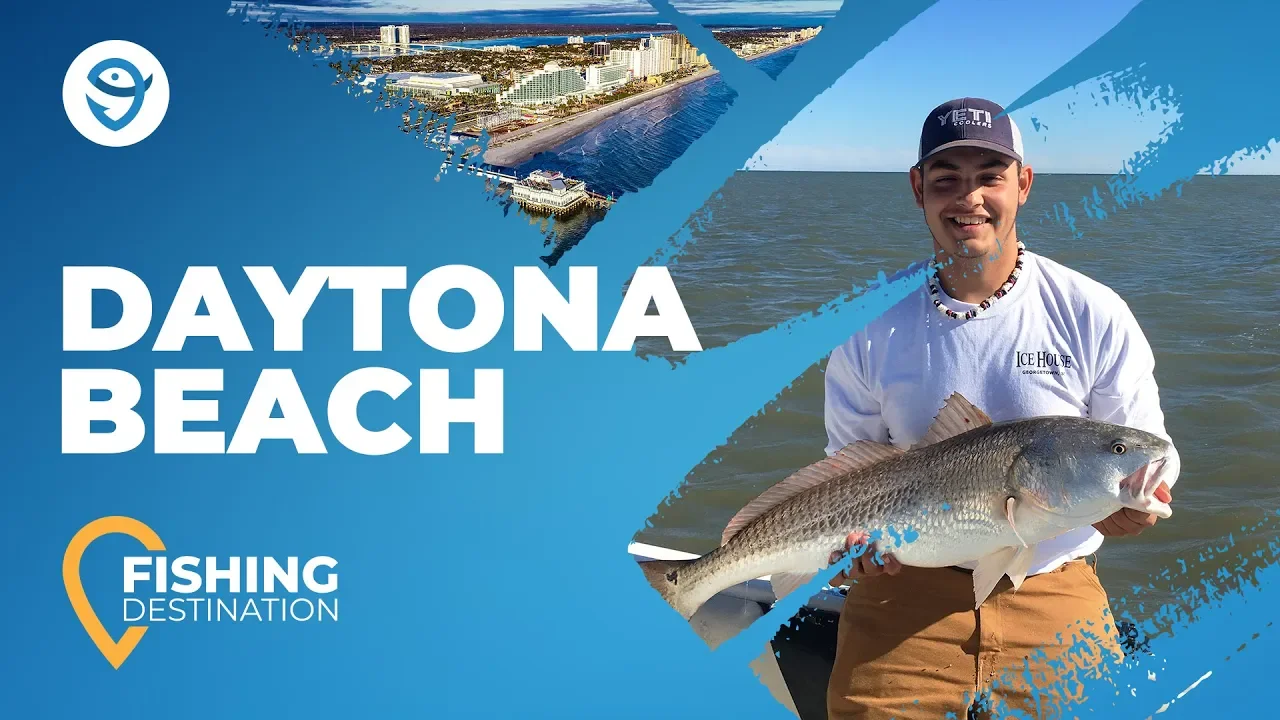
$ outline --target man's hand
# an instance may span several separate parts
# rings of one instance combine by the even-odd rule
[[[884,573],[895,575],[901,571],[902,565],[891,555],[882,555],[883,565],[879,564],[875,561],[876,550],[874,544],[868,545],[860,556],[853,562],[849,571],[840,573],[831,579],[828,584],[832,587],[838,587],[847,583],[854,578],[864,576],[875,576]],[[866,533],[853,532],[847,536],[844,552],[833,552],[829,560],[829,565],[840,561],[843,556],[857,546],[866,544],[870,538]]]
[[[1145,530],[1155,525],[1158,520],[1157,515],[1127,508],[1123,508],[1107,518],[1093,525],[1103,536],[1109,537],[1130,536],[1139,535]]]

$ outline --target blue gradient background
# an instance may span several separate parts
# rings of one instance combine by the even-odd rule
[[[511,321],[486,349],[460,356],[436,352],[418,342],[407,320],[408,291],[386,294],[383,353],[350,351],[350,293],[323,290],[306,321],[305,353],[273,353],[270,320],[239,266],[274,264],[289,287],[305,265],[408,265],[409,285],[434,266],[466,262],[488,270],[509,294],[512,265],[535,265],[543,236],[518,216],[503,217],[468,178],[435,176],[436,156],[396,130],[398,112],[375,112],[332,86],[332,71],[287,53],[279,39],[227,18],[225,1],[24,4],[11,10],[10,56],[22,69],[2,116],[10,161],[4,187],[6,278],[0,305],[7,328],[3,474],[0,617],[6,629],[0,717],[308,716],[313,717],[787,717],[747,668],[777,624],[762,622],[712,653],[646,585],[624,548],[635,529],[687,472],[807,367],[923,278],[911,276],[844,299],[785,326],[694,356],[679,368],[621,353],[571,353],[552,331],[542,353],[511,353]],[[150,524],[174,555],[331,555],[339,559],[341,622],[334,624],[187,623],[153,626],[120,671],[110,668],[80,626],[63,591],[60,569],[66,543],[85,522],[115,513]],[[569,265],[599,265],[602,344],[625,278],[671,237],[728,176],[858,58],[931,3],[910,2],[838,15],[775,84],[744,74],[734,108],[646,191],[627,198],[550,274],[564,290]],[[253,456],[155,456],[149,443],[121,456],[60,456],[59,374],[62,367],[116,367],[135,373],[145,388],[139,408],[149,420],[151,374],[156,367],[225,367],[218,428],[231,433],[261,367],[292,367],[330,449],[326,456],[298,456],[288,443],[268,442]],[[373,365],[393,368],[416,380],[417,368],[450,367],[455,395],[470,395],[472,368],[505,369],[506,454],[473,456],[469,426],[453,429],[451,456],[419,456],[413,445],[388,458],[353,456],[333,440],[323,419],[328,392],[343,373]],[[1268,571],[1176,635],[1152,640],[1156,657],[1119,673],[1143,692],[1100,697],[1081,710],[1097,717],[1145,717],[1211,669],[1216,673],[1165,714],[1267,713],[1271,632],[1237,654],[1234,648],[1270,622]],[[163,62],[173,91],[166,119],[152,137],[128,149],[102,148],[78,136],[63,114],[60,95],[64,70],[82,49],[103,39],[127,39],[145,46]],[[146,280],[156,306],[151,329],[137,346],[118,353],[61,353],[61,267],[75,263],[124,266]],[[223,354],[213,339],[191,339],[181,354],[148,351],[187,265],[219,265],[256,350]],[[81,565],[85,586],[113,636],[119,637],[119,556],[141,549],[128,538],[105,538],[91,546]],[[417,387],[395,402],[373,397],[361,404],[362,421],[375,428],[394,420],[417,438]],[[1255,141],[1229,127],[1207,137],[1230,152]],[[1222,94],[1224,81],[1225,68],[1191,64]],[[769,616],[781,622],[804,601],[798,591]],[[471,307],[450,298],[446,318],[465,322]],[[1195,51],[1199,37],[1177,35],[1170,53]],[[1193,6],[1164,3],[1171,27]],[[1265,87],[1260,97],[1228,94],[1246,104],[1276,102]],[[1270,62],[1276,50],[1254,46],[1260,62]],[[371,171],[335,174],[335,163]]]

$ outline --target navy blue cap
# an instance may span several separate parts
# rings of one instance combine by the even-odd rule
[[[1018,162],[1024,162],[1022,137],[1019,130],[1010,116],[1000,114],[1005,111],[999,104],[980,98],[961,98],[944,103],[935,108],[925,120],[921,134],[918,161],[922,161],[936,153],[954,147],[973,147],[992,150],[1014,157]]]

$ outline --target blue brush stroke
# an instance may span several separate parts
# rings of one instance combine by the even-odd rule
[[[1280,47],[1274,36],[1275,5],[1257,0],[1240,0],[1206,5],[1188,0],[1144,0],[1109,32],[1005,108],[1010,113],[1047,99],[1056,93],[1092,81],[1101,81],[1101,102],[1123,101],[1157,108],[1175,106],[1182,116],[1170,125],[1160,141],[1137,153],[1128,163],[1129,170],[1113,175],[1102,190],[1097,188],[1080,201],[1088,218],[1100,221],[1130,206],[1147,203],[1193,179],[1197,173],[1222,174],[1236,164],[1232,156],[1264,153],[1269,144],[1280,137],[1280,95],[1258,84],[1261,73],[1280,67]]]

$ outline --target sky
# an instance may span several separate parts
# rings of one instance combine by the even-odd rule
[[[761,170],[901,171],[913,164],[922,122],[934,106],[955,97],[980,96],[1006,105],[1114,27],[1139,0],[940,0],[858,63],[767,144],[745,167]],[[1012,115],[1023,133],[1028,163],[1040,173],[1114,173],[1122,171],[1136,153],[1156,141],[1179,116],[1176,106],[1142,107],[1100,99],[1095,82],[1062,91]],[[652,9],[644,0],[304,0],[300,3],[271,5],[307,20],[560,22],[598,20],[653,22]],[[708,22],[819,23],[840,8],[840,0],[673,0],[673,5]],[[1271,152],[1266,160],[1250,159],[1236,165],[1231,174],[1280,174],[1280,163]]]
[[[1007,105],[1116,25],[1139,0],[941,0],[864,58],[800,114],[747,166],[753,169],[903,171],[915,162],[921,125],[933,107],[955,97],[980,96]],[[1179,117],[1176,107],[1143,108],[1099,100],[1097,82],[1055,94],[1012,115],[1023,134],[1027,162],[1039,172],[1111,174],[1123,170],[1125,161],[1160,137],[1162,131]],[[1269,153],[1267,161],[1249,160],[1232,169],[1232,174],[1280,172],[1280,166]]]

